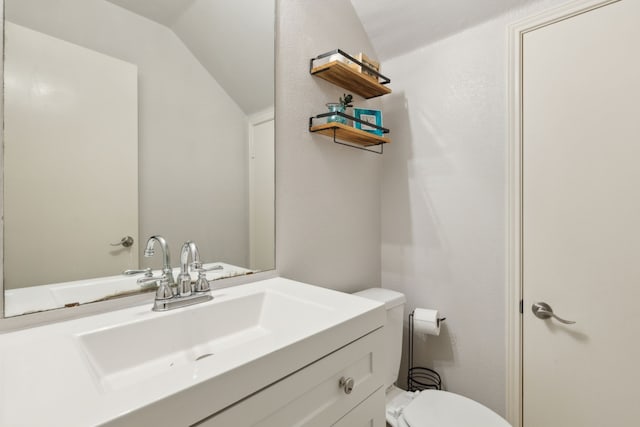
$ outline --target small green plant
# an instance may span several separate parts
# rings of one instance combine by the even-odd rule
[[[352,102],[353,96],[350,94],[343,94],[343,96],[339,98],[339,102],[342,107],[346,109],[348,107],[352,107],[351,100]]]

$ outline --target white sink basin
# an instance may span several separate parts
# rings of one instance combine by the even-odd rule
[[[231,352],[269,352],[304,337],[308,331],[313,331],[331,316],[332,309],[304,299],[288,296],[279,292],[267,289],[252,294],[165,313],[165,315],[81,334],[77,336],[88,357],[102,385],[108,389],[116,390],[188,365],[207,363],[219,364],[224,354]]]

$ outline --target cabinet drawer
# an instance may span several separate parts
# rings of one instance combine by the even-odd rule
[[[332,425],[383,385],[383,342],[382,329],[379,329],[328,355],[312,364],[226,409],[220,413],[197,424],[199,426],[211,427],[216,426],[225,427],[229,426],[248,427],[318,426],[325,427]],[[354,387],[348,395],[339,384],[342,377],[354,379]],[[381,402],[380,412],[384,407],[384,401]]]
[[[373,394],[333,425],[333,427],[386,427],[385,410],[385,392],[384,387],[381,387]]]

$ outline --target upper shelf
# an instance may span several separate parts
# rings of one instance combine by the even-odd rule
[[[353,92],[367,99],[377,97],[393,92],[385,85],[390,83],[390,79],[384,76],[377,71],[339,49],[328,52],[311,59],[310,64],[310,73],[345,89]],[[335,55],[339,58],[340,56],[362,68],[372,75],[361,72],[349,65],[339,59],[330,58]],[[329,58],[326,63],[314,67],[314,62]]]

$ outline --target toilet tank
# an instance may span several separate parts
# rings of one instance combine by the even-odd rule
[[[371,288],[355,293],[354,295],[385,303],[387,317],[383,332],[385,341],[385,361],[386,371],[384,375],[384,380],[385,388],[387,388],[395,383],[398,377],[402,351],[403,322],[404,316],[404,307],[406,300],[404,294],[391,290],[380,288]]]

